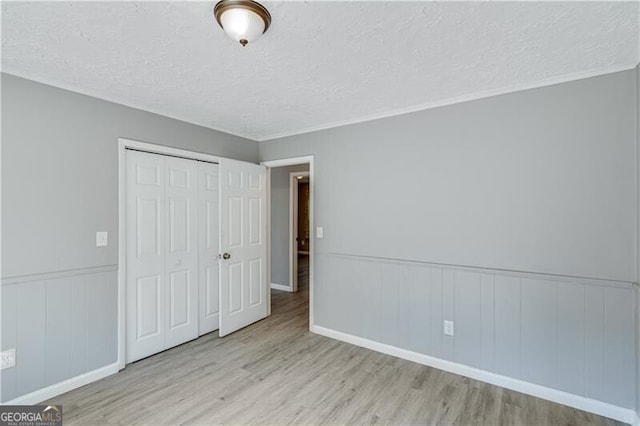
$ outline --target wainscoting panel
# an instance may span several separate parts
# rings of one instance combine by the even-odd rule
[[[1,288],[2,294],[2,350],[16,348],[16,366],[0,371],[1,386],[1,401],[5,402],[116,362],[117,342],[117,271],[115,266],[111,266],[27,277],[3,279]]]
[[[495,299],[495,289],[494,276],[489,274],[481,274],[481,298],[480,302],[481,306],[481,352],[481,369],[489,371],[494,371],[495,349],[495,317],[494,313]]]
[[[442,283],[442,271],[437,269],[427,269],[427,273],[429,277],[427,284],[430,288],[430,296],[429,305],[422,306],[422,309],[427,310],[430,314],[430,322],[428,330],[428,338],[431,343],[430,353],[434,356],[441,358],[443,357],[443,336]]]
[[[558,309],[557,323],[558,327],[557,342],[557,388],[570,393],[581,395],[586,395],[585,382],[586,325],[585,312],[585,303],[586,287],[579,284],[562,282],[558,284],[557,305],[563,309]]]
[[[466,365],[481,368],[482,362],[482,312],[481,295],[482,290],[481,281],[481,274],[459,271],[454,271],[453,278],[454,299],[450,302],[454,312],[455,338],[447,337],[454,343],[454,361]]]
[[[46,308],[44,322],[46,329],[43,334],[45,341],[46,355],[43,367],[45,376],[44,385],[46,386],[60,382],[71,377],[71,360],[70,351],[72,339],[72,320],[73,304],[72,293],[73,281],[65,278],[58,278],[47,282],[44,286],[46,293]]]
[[[521,378],[526,381],[549,387],[555,387],[558,366],[556,362],[557,350],[557,330],[558,326],[557,315],[558,310],[557,297],[558,282],[530,279],[521,279],[521,349],[520,362]]]
[[[45,369],[46,315],[46,282],[29,282],[21,285],[17,300],[17,316],[14,322],[17,328],[16,363],[17,374],[16,379],[16,390],[19,395],[25,394],[40,388],[44,387]]]
[[[634,315],[635,304],[633,284],[628,283],[440,265],[337,254],[317,254],[320,273],[314,289],[316,298],[315,322],[318,326],[547,387],[598,400],[624,408],[633,408],[635,401],[635,357]],[[455,336],[444,336],[443,320],[454,321]]]
[[[604,287],[589,286],[585,288],[585,332],[584,337],[585,345],[584,349],[585,365],[585,396],[599,400],[605,400],[604,385],[605,347],[605,328],[604,305]]]
[[[509,276],[496,276],[494,278],[494,348],[493,372],[511,377],[521,377],[520,371],[521,325],[521,306],[520,302],[521,286],[519,279]]]
[[[0,341],[2,345],[1,350],[4,350],[17,347],[17,304],[19,289],[17,286],[8,286],[4,287],[0,287],[0,291],[2,291],[2,304],[1,308],[2,322],[2,337]],[[0,398],[0,403],[12,399],[17,393],[16,384],[17,368],[9,368],[4,370],[0,371]]]
[[[431,325],[431,318],[429,310],[424,309],[424,306],[429,306],[431,295],[429,283],[429,271],[423,268],[412,268],[405,271],[406,283],[401,278],[400,287],[401,298],[404,295],[403,301],[406,300],[407,311],[408,315],[407,320],[407,348],[416,352],[425,353],[429,352],[431,340],[424,337],[428,336]]]
[[[629,385],[635,381],[635,341],[634,337],[635,305],[633,289],[613,288],[606,288],[604,292],[604,346],[605,350],[604,357],[605,361],[604,368],[604,390],[605,398],[609,398],[615,401],[621,401],[620,405],[627,407],[632,407],[635,400],[634,386]]]

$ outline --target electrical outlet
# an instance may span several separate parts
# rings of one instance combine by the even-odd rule
[[[323,227],[317,227],[316,230],[316,235],[318,239],[322,239],[323,237]]]
[[[450,336],[454,336],[454,322],[445,320],[444,323],[444,334]]]
[[[16,363],[16,352],[15,348],[1,352],[0,355],[0,370],[2,370],[8,368],[14,367]]]

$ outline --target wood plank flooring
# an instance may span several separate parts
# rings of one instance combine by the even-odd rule
[[[48,403],[63,404],[64,425],[125,424],[368,424],[381,423],[390,424],[471,425],[479,424],[504,425],[613,425],[617,422],[539,399],[313,334],[308,331],[308,269],[301,259],[299,285],[300,291],[294,294],[272,290],[272,316],[224,338],[219,338],[216,331],[188,343],[129,365],[120,373],[54,398]]]

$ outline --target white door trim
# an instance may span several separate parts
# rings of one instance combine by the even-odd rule
[[[117,366],[121,370],[125,368],[126,360],[125,356],[126,340],[126,148],[133,149],[147,152],[180,157],[191,159],[218,163],[221,157],[203,153],[196,152],[154,144],[123,138],[118,138],[118,334]]]
[[[267,189],[267,218],[269,225],[267,228],[267,238],[268,242],[267,253],[267,264],[268,282],[271,283],[271,228],[270,213],[271,209],[270,202],[271,197],[270,184],[270,176],[271,168],[294,165],[305,164],[309,164],[309,224],[310,234],[309,267],[309,328],[314,327],[314,268],[315,250],[314,217],[314,155],[305,156],[265,161],[260,163],[267,167],[267,180],[268,184]],[[271,307],[270,292],[268,292],[269,302],[268,304],[269,314],[271,313]]]
[[[298,176],[303,177],[309,177],[309,172],[290,172],[289,203],[289,283],[290,291],[296,292],[298,286],[297,273],[298,269],[297,264],[298,246],[296,238],[298,231],[298,197],[299,191],[298,180]]]

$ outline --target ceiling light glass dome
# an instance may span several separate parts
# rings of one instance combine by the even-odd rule
[[[222,0],[215,5],[214,12],[216,20],[230,38],[238,42],[243,46],[258,39],[269,28],[271,21],[271,17],[268,11],[265,7],[254,1],[250,0]]]

